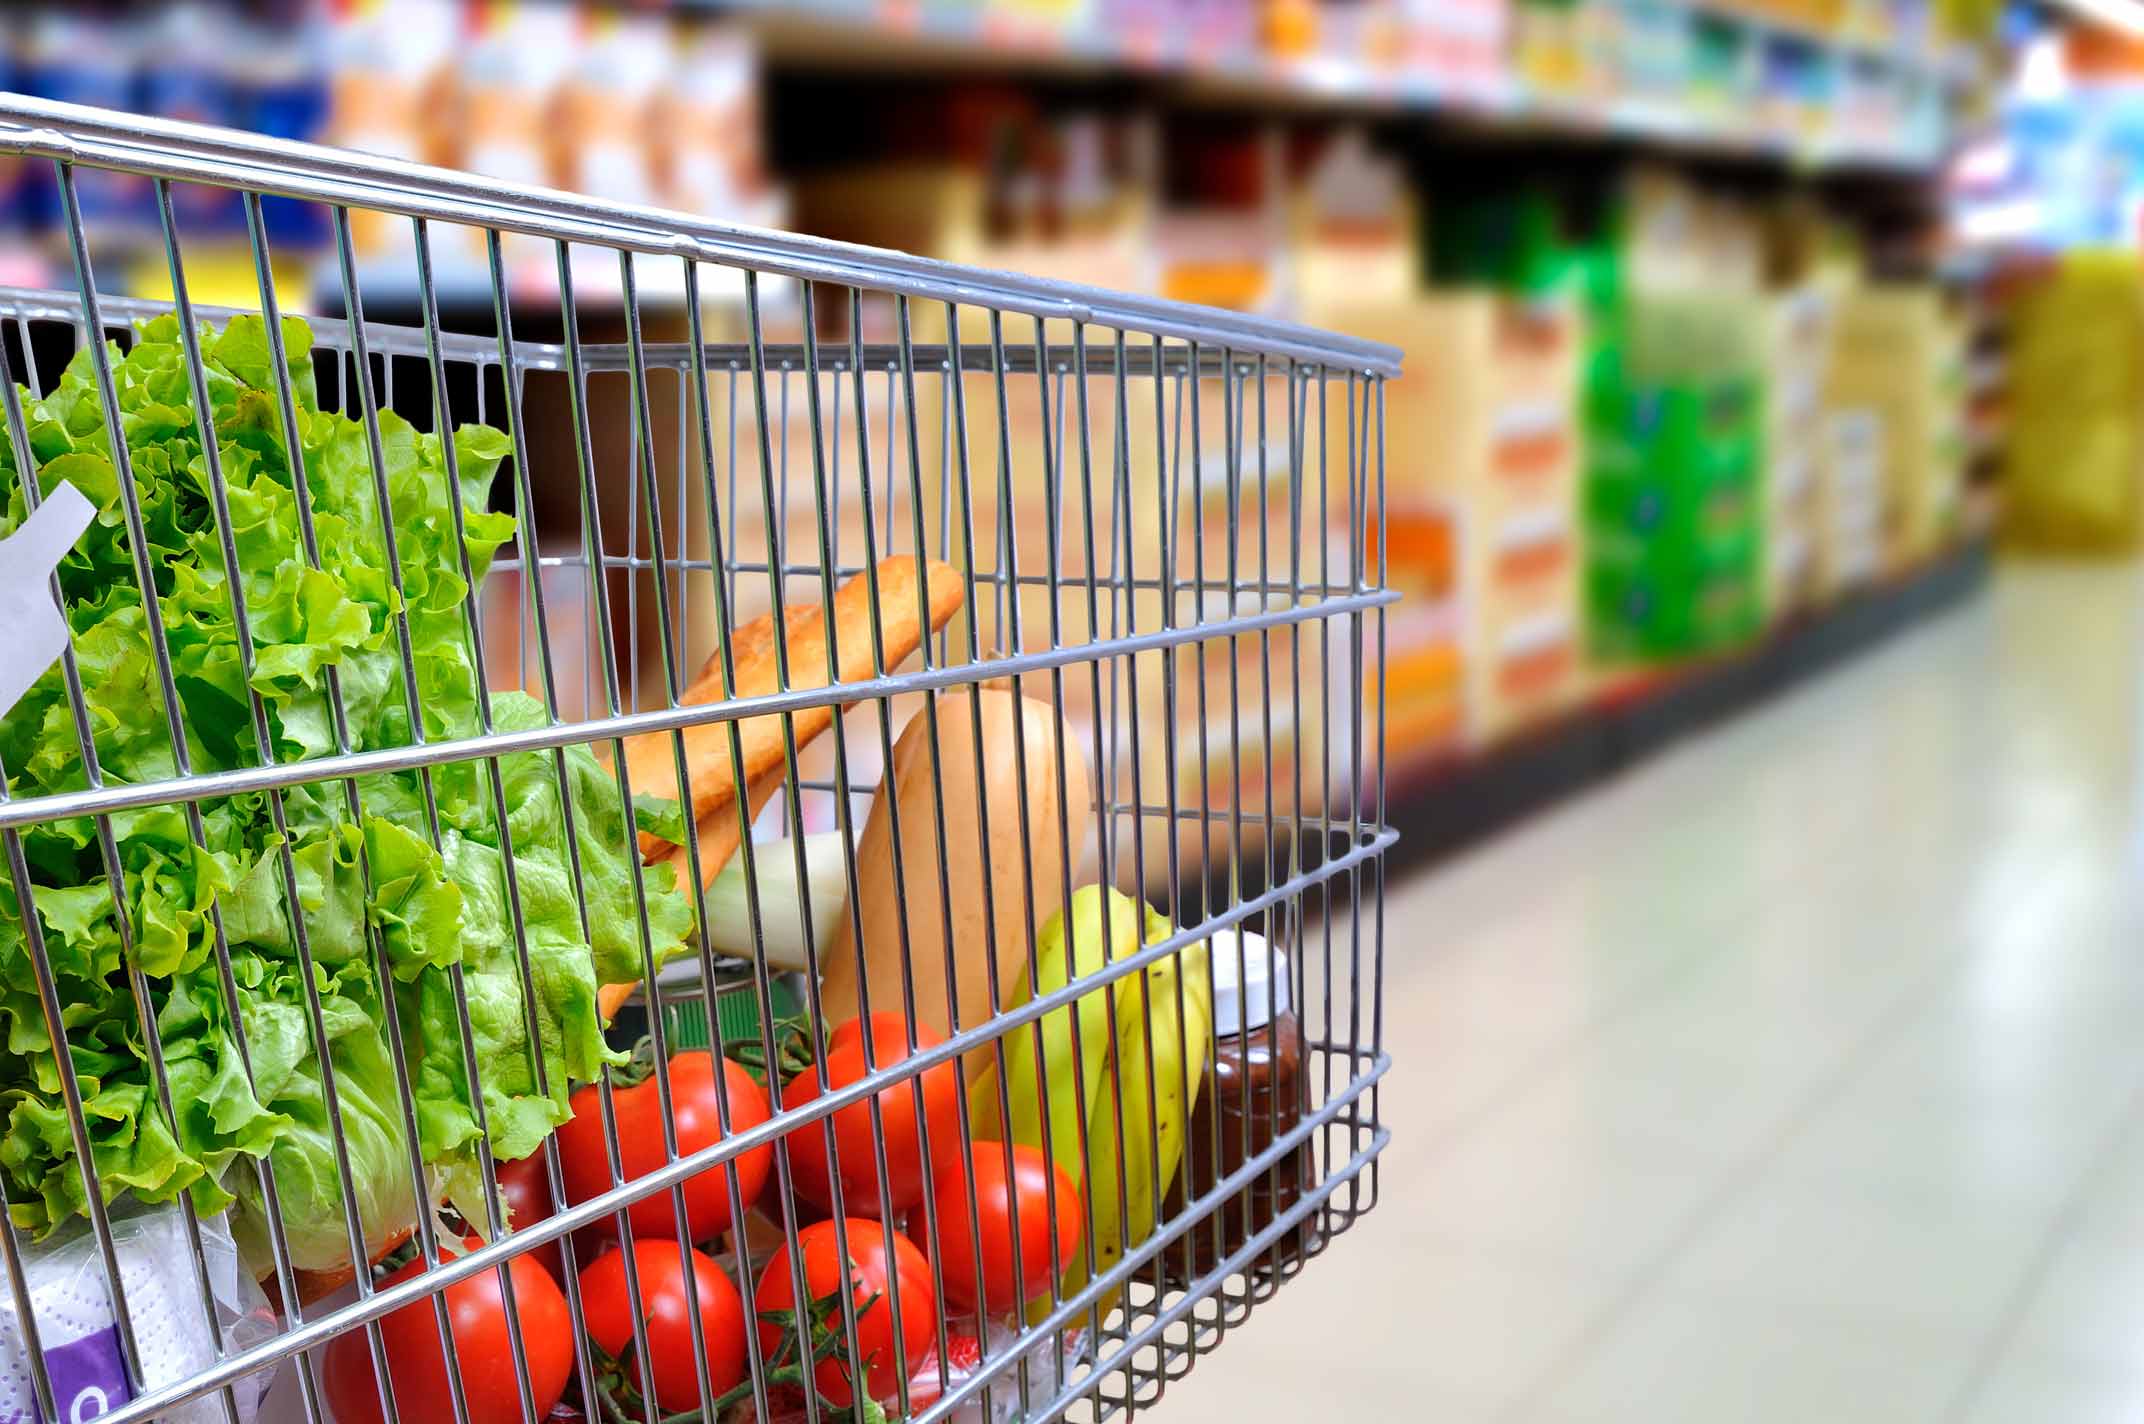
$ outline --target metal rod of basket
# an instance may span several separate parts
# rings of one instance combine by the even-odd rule
[[[22,1411],[67,1418],[92,1387],[111,1419],[506,1420],[811,1419],[880,1411],[913,1420],[1095,1418],[1144,1409],[1374,1200],[1382,1127],[1385,579],[1383,397],[1396,352],[1286,323],[750,229],[200,127],[0,95],[0,150],[54,166],[74,290],[0,289],[9,521],[69,482],[101,515],[46,578],[72,645],[0,719],[3,1024],[10,1149],[0,1160],[0,1344],[24,1356]],[[173,183],[237,190],[256,300],[195,305]],[[105,232],[77,186],[94,169],[148,180],[168,297],[110,291],[130,234]],[[85,1381],[50,1281],[83,1251],[111,1322],[111,1375]],[[280,292],[265,197],[327,208],[318,293]],[[445,268],[473,276],[474,302],[448,297]]]

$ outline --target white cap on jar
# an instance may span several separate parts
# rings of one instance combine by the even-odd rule
[[[1225,929],[1216,931],[1209,940],[1215,1033],[1223,1038],[1266,1027],[1276,1013],[1286,1013],[1291,1006],[1290,974],[1286,955],[1269,948],[1266,938],[1254,932]]]

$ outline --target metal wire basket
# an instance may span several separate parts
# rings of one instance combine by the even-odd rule
[[[882,1410],[919,1419],[1097,1417],[1143,1408],[1375,1199],[1382,1044],[1383,390],[1392,350],[1288,325],[532,190],[381,159],[9,96],[0,100],[0,153],[53,167],[72,290],[0,292],[8,528],[20,531],[69,484],[94,512],[55,569],[25,553],[1,573],[65,612],[69,647],[0,721],[8,913],[0,919],[5,1277],[0,1380],[43,1418],[810,1418]],[[257,303],[196,307],[174,189],[237,193]],[[275,204],[324,210],[333,250],[310,322],[271,244]],[[84,178],[150,183],[152,229],[107,234]],[[116,295],[114,252],[147,258],[161,301]],[[603,1032],[631,984],[654,985],[641,1030]]]

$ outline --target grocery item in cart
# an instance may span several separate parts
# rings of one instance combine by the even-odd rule
[[[201,800],[115,814],[107,847],[84,820],[49,821],[21,832],[42,939],[63,1004],[103,1194],[160,1203],[187,1191],[205,1213],[238,1201],[237,1233],[250,1261],[265,1273],[278,1232],[298,1272],[345,1272],[351,1267],[343,1173],[367,1252],[386,1250],[414,1221],[415,1194],[388,1015],[401,1017],[421,1160],[472,1201],[479,1129],[461,1052],[459,997],[466,993],[492,1151],[503,1161],[528,1156],[566,1115],[566,1089],[611,1060],[594,1010],[598,984],[640,977],[643,933],[658,963],[684,946],[692,909],[659,873],[636,902],[627,818],[613,781],[584,746],[563,753],[574,810],[571,855],[552,757],[524,752],[496,763],[507,826],[497,825],[489,770],[473,763]],[[55,665],[0,722],[0,754],[17,797],[77,791],[90,781],[84,741],[104,782],[149,782],[315,756],[545,726],[544,708],[519,692],[481,698],[464,631],[468,590],[515,531],[485,494],[510,445],[496,429],[463,425],[446,445],[390,412],[378,413],[378,468],[364,423],[318,407],[309,326],[242,315],[198,334],[216,450],[203,451],[184,334],[166,315],[138,326],[129,350],[109,354],[116,409],[107,409],[91,347],[80,350],[49,393],[19,396],[41,494],[69,482],[99,513],[56,570],[80,694]],[[0,885],[0,1014],[14,1052],[0,1063],[9,1150],[0,1159],[15,1224],[40,1236],[87,1207],[13,881]],[[530,954],[546,1087],[538,1088],[521,1003],[517,938]],[[140,1014],[154,1014],[177,1121],[165,1124],[140,1030]],[[0,453],[9,528],[31,512],[11,441]],[[281,1214],[271,1225],[260,1178],[245,1159],[273,1164]],[[503,853],[510,831],[520,916],[509,914]],[[139,966],[148,1002],[138,1006],[126,966]],[[334,1069],[337,1105],[327,1103],[322,1058]],[[240,576],[227,576],[224,530]]]
[[[201,1220],[199,1277],[180,1209],[168,1206],[117,1209],[111,1219],[113,1245],[142,1385],[149,1390],[181,1380],[217,1361],[219,1341],[227,1353],[261,1342],[277,1328],[261,1292],[241,1265],[227,1225],[217,1218]],[[21,1253],[24,1284],[35,1315],[36,1339],[62,1420],[94,1419],[135,1396],[122,1360],[119,1320],[96,1239],[83,1223],[75,1223]],[[37,1420],[40,1416],[29,1353],[30,1339],[4,1266],[0,1266],[0,1420]],[[171,1424],[214,1424],[225,1419],[220,1396],[199,1398],[163,1416]],[[265,1370],[239,1380],[231,1393],[241,1424],[251,1419],[273,1371]]]

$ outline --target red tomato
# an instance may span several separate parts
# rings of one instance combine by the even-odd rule
[[[898,1390],[904,1361],[910,1372],[932,1346],[936,1306],[927,1260],[912,1243],[873,1220],[850,1218],[841,1224],[847,1238],[851,1299],[860,1311],[856,1323],[857,1359],[865,1371],[864,1386],[874,1398],[886,1398]],[[798,1302],[787,1246],[777,1251],[760,1279],[754,1295],[754,1312],[807,1311],[811,1303],[841,1290],[843,1274],[835,1221],[804,1227],[796,1237],[805,1272],[805,1300]],[[837,1352],[820,1362],[815,1372],[819,1391],[840,1407],[853,1402],[846,1334]],[[763,1319],[759,1327],[762,1351],[769,1356],[797,1338],[794,1325],[785,1328]],[[888,1279],[896,1280],[900,1299],[896,1320]]]
[[[952,1161],[961,1148],[956,1059],[938,1064],[914,1078],[887,1087],[874,1095],[882,1115],[890,1205],[896,1213],[920,1202],[928,1190],[923,1134],[926,1126],[932,1155]],[[876,1217],[879,1210],[877,1163],[874,1155],[870,1098],[843,1107],[832,1118],[845,1212]],[[814,1121],[788,1133],[792,1172],[799,1194],[830,1208],[834,1204],[824,1130]],[[866,1076],[861,1020],[850,1020],[834,1032],[822,1061],[830,1090],[854,1084]],[[878,1069],[908,1057],[903,1016],[886,1011],[871,1015],[872,1044]],[[802,1106],[820,1096],[816,1067],[801,1072],[783,1088],[784,1109]],[[918,1029],[918,1048],[930,1048],[944,1041],[933,1032]],[[915,1083],[920,1085],[922,1113],[920,1126]]]
[[[691,1317],[681,1253],[674,1241],[635,1240],[634,1258],[656,1399],[664,1411],[681,1412],[698,1408],[701,1402],[691,1337]],[[743,1302],[735,1286],[711,1256],[693,1250],[691,1259],[710,1389],[718,1397],[744,1379],[748,1365]],[[589,1338],[613,1357],[627,1362],[634,1346],[633,1313],[622,1249],[612,1249],[582,1272],[579,1282]],[[638,1367],[626,1364],[627,1378],[638,1381]]]
[[[496,1270],[485,1270],[444,1290],[458,1370],[471,1424],[520,1424],[523,1418],[513,1362],[509,1322]],[[537,1418],[548,1416],[563,1394],[574,1363],[573,1329],[565,1298],[546,1271],[528,1255],[512,1258],[508,1266]],[[407,1421],[451,1414],[448,1372],[430,1299],[421,1299],[387,1314],[379,1323],[398,1416]],[[335,1337],[325,1348],[321,1381],[337,1424],[376,1424],[383,1416],[366,1332],[358,1328]],[[421,1258],[393,1273],[380,1284],[393,1285],[423,1273]]]
[[[569,1205],[583,1203],[611,1188],[598,1087],[592,1084],[577,1091],[571,1099],[574,1117],[556,1130]],[[673,1055],[668,1066],[678,1152],[687,1155],[721,1142],[714,1056],[703,1051]],[[658,1083],[652,1079],[613,1094],[623,1180],[629,1182],[666,1166]],[[690,1240],[703,1241],[731,1227],[727,1173],[709,1170],[688,1178],[683,1185]],[[739,1066],[725,1060],[722,1065],[733,1131],[743,1131],[764,1122],[770,1116],[765,1091]],[[636,1235],[676,1238],[676,1221],[671,1192],[664,1190],[635,1202],[627,1211]],[[759,1193],[772,1166],[771,1144],[750,1150],[732,1161],[741,1199],[748,1205]]]
[[[507,1226],[514,1231],[519,1231],[550,1217],[555,1210],[541,1148],[536,1154],[516,1162],[497,1164],[496,1177]],[[563,1278],[564,1264],[561,1247],[554,1240],[527,1253],[546,1268],[556,1281]],[[482,1217],[485,1209],[480,1203],[471,1207]]]
[[[939,1287],[949,1302],[965,1311],[975,1308],[977,1243],[981,1250],[983,1305],[990,1314],[1006,1313],[1047,1292],[1052,1276],[1072,1261],[1081,1239],[1083,1212],[1078,1188],[1064,1166],[1050,1164],[1038,1148],[1013,1144],[1009,1176],[1003,1143],[977,1142],[969,1163],[934,1170],[938,1242]],[[1055,1170],[1056,1256],[1052,1258],[1049,1180]],[[975,1207],[971,1214],[969,1192],[972,1177]]]

